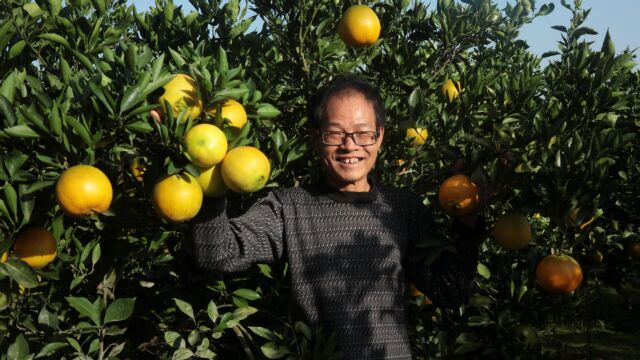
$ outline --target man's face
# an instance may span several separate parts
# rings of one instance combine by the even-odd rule
[[[383,128],[376,129],[375,113],[372,104],[359,93],[349,92],[332,96],[327,103],[326,119],[321,125],[320,132],[314,135],[315,144],[325,171],[325,179],[330,186],[343,191],[366,191],[370,189],[367,176],[374,166],[379,148],[381,144],[384,132]],[[379,130],[379,135],[372,145],[357,145],[352,137],[346,137],[341,145],[325,145],[322,141],[321,132],[331,131],[352,133],[365,131],[374,132]]]

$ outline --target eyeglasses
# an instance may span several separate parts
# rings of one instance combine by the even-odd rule
[[[335,131],[323,131],[320,133],[323,144],[333,146],[345,144],[344,143],[347,137],[349,137],[353,140],[356,145],[361,146],[367,146],[375,144],[379,134],[378,131],[362,131],[347,133],[349,132]]]

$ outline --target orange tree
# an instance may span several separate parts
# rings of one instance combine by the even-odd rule
[[[249,144],[262,150],[272,162],[268,187],[291,186],[311,181],[319,172],[306,137],[309,129],[305,112],[306,98],[337,74],[349,72],[364,76],[380,88],[390,115],[377,175],[384,183],[405,187],[421,195],[443,225],[448,217],[437,205],[438,186],[450,175],[466,174],[493,198],[484,212],[489,224],[507,212],[524,214],[532,225],[533,239],[522,251],[505,251],[489,237],[483,245],[474,293],[467,303],[454,311],[435,308],[420,298],[411,300],[412,336],[416,358],[551,356],[554,350],[535,341],[551,327],[568,325],[605,286],[630,296],[638,276],[638,264],[624,249],[638,239],[638,145],[639,77],[631,51],[617,52],[609,35],[599,49],[586,40],[596,31],[582,26],[588,14],[577,1],[555,10],[552,4],[537,6],[533,0],[518,0],[500,10],[491,0],[440,0],[431,4],[399,0],[359,2],[370,6],[380,19],[381,31],[378,41],[366,47],[348,47],[339,36],[340,15],[356,1],[190,1],[195,10],[188,13],[168,0],[158,0],[155,6],[142,12],[122,0],[27,1],[9,0],[0,4],[0,141],[1,153],[0,252],[10,255],[0,266],[0,353],[14,360],[27,357],[156,358],[333,358],[335,339],[287,316],[287,264],[261,264],[242,274],[201,273],[189,260],[189,223],[169,223],[157,214],[151,201],[155,183],[168,175],[201,173],[184,153],[183,137],[196,123],[222,124],[230,149]],[[56,202],[54,187],[63,171],[77,164],[94,165],[107,175],[114,189],[109,210],[77,218],[65,214]],[[551,294],[536,285],[536,262],[552,251],[571,255],[582,265],[586,279],[573,294]],[[571,11],[571,24],[555,27],[562,41],[545,66],[517,36],[521,26],[553,11]],[[20,234],[32,227],[44,227],[52,233],[58,247],[55,260],[42,269],[31,269],[11,248]],[[201,100],[203,111],[192,112],[158,104],[164,88],[178,74],[190,75],[197,87],[191,95]],[[243,105],[249,119],[240,131],[221,115],[230,98]],[[228,192],[230,215],[239,214],[265,191],[245,196]],[[456,241],[445,234],[421,245],[434,249],[425,266]],[[428,137],[422,145],[405,136],[409,128],[427,129]],[[588,261],[596,251],[603,255],[602,263]],[[578,207],[574,221],[568,221],[570,212]]]

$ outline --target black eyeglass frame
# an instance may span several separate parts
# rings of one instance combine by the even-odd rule
[[[358,131],[354,132],[334,131],[319,131],[319,133],[321,140],[324,145],[333,146],[338,146],[343,145],[347,138],[350,137],[356,146],[367,146],[374,145],[378,139],[380,132],[378,131]],[[362,144],[357,139],[358,134],[366,134],[373,135],[370,143],[366,143]],[[330,135],[336,135],[341,134],[341,139],[340,143],[330,143],[325,140],[325,136]]]

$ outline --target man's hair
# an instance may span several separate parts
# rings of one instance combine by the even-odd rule
[[[354,75],[342,75],[337,77],[311,97],[308,102],[307,111],[308,118],[312,128],[318,130],[326,119],[327,103],[332,97],[348,95],[352,92],[362,95],[372,105],[376,119],[376,129],[385,126],[386,110],[381,97],[377,89],[372,86],[369,82]]]

